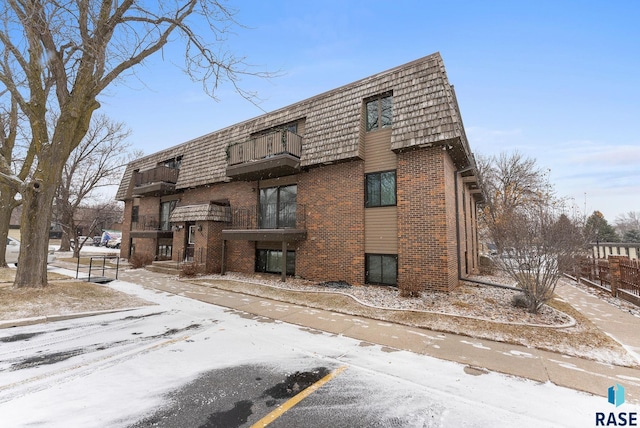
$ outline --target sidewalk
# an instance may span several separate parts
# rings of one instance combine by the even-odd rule
[[[466,374],[481,375],[488,370],[521,377],[540,382],[551,382],[557,385],[605,397],[609,387],[617,383],[622,384],[626,389],[626,398],[628,402],[640,404],[640,370],[615,366],[521,346],[410,327],[356,316],[348,315],[202,286],[180,281],[171,276],[143,270],[121,272],[119,279],[224,307],[237,311],[241,315],[269,322],[285,322],[297,325],[312,332],[317,330],[348,337],[362,341],[362,346],[379,345],[389,352],[404,350],[464,364]],[[640,337],[634,333],[640,326],[640,319],[574,287],[562,285],[556,290],[560,297],[585,313],[598,327],[623,344],[638,358],[640,347]]]
[[[556,294],[577,309],[601,330],[623,345],[632,356],[640,363],[640,318],[628,312],[618,308],[601,299],[586,292],[577,287],[570,286],[559,283],[556,289]]]

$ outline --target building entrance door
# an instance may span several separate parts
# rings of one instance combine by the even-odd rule
[[[195,261],[194,260],[195,245],[196,227],[195,222],[186,222],[185,227],[185,252],[184,261],[189,262]]]

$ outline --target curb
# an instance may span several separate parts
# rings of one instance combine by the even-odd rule
[[[115,309],[98,311],[84,312],[69,314],[36,317],[4,321],[0,321],[0,330],[9,328],[27,326],[45,323],[81,318],[101,315],[122,312],[131,311],[140,308],[125,308],[123,309]]]

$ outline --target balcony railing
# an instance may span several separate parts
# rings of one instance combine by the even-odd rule
[[[162,165],[156,167],[148,170],[137,172],[135,175],[135,187],[143,186],[155,183],[169,183],[173,184],[177,183],[179,169],[169,167]]]
[[[302,136],[288,130],[279,130],[273,132],[255,137],[247,141],[231,144],[228,148],[228,166],[264,159],[279,155],[288,154],[300,159],[302,147]]]
[[[255,206],[243,207],[232,207],[231,212],[232,216],[231,229],[244,229],[248,230],[259,229],[297,229],[302,230],[306,229],[306,214],[304,205],[293,203],[279,204],[259,204]]]
[[[162,220],[157,216],[138,216],[138,218],[133,220],[131,224],[131,230],[136,231],[171,231],[171,223],[167,220]]]

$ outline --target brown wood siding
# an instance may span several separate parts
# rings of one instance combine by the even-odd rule
[[[398,250],[398,246],[397,207],[393,206],[391,207],[383,207],[369,208],[365,209],[365,253],[388,254],[397,254]]]
[[[392,130],[390,128],[366,133],[365,138],[365,173],[392,170],[397,169],[397,163],[396,154],[391,151],[391,134]]]
[[[365,209],[365,253],[397,254],[398,246],[397,208],[393,207],[377,207]],[[393,170],[397,169],[397,158],[395,153],[391,151],[391,129],[384,129],[366,133],[364,137],[365,157],[365,173]]]

